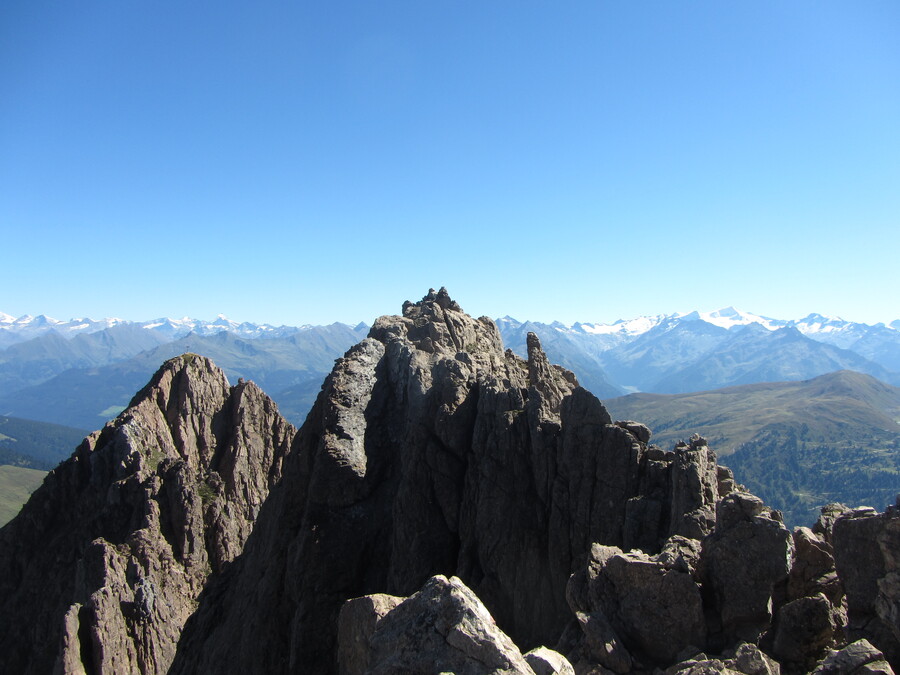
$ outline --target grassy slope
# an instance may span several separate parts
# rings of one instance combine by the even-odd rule
[[[44,478],[46,472],[27,468],[2,465],[0,469],[0,528],[16,515],[28,499],[29,495],[40,485]]]
[[[636,394],[604,401],[614,418],[636,420],[646,424],[654,431],[653,442],[666,448],[696,432],[706,437],[720,456],[730,455],[740,444],[750,441],[765,427],[775,424],[806,422],[824,439],[837,433],[846,435],[848,428],[875,428],[900,435],[900,389],[885,384],[869,376],[849,371],[841,371],[800,382],[778,382],[738,386],[703,392],[671,395],[659,394]]]
[[[840,371],[802,382],[756,384],[692,394],[666,395],[635,394],[606,402],[614,418],[642,420],[654,431],[653,442],[665,448],[695,432],[702,434],[748,488],[785,513],[786,520],[793,525],[812,523],[820,506],[830,501],[885,507],[900,490],[900,390],[859,372]]]

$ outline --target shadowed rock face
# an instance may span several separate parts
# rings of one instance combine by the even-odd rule
[[[850,639],[867,639],[884,654],[893,665],[900,663],[900,496],[897,504],[878,515],[870,508],[849,509],[834,521],[832,537],[836,567],[845,588],[849,616],[848,635]]]
[[[196,607],[196,599],[211,572],[222,568],[239,554],[271,486],[280,478],[281,464],[295,430],[278,415],[275,405],[251,382],[230,388],[224,374],[205,358],[188,355],[168,361],[118,418],[84,440],[72,457],[55,469],[21,512],[0,534],[0,647],[4,673],[77,673],[165,673],[172,661],[183,624]]]
[[[593,542],[657,551],[674,528],[700,532],[712,519],[717,490],[714,456],[701,442],[669,454],[646,444],[645,428],[613,425],[602,404],[563,369],[549,364],[536,337],[529,336],[527,362],[504,350],[493,321],[468,317],[443,289],[403,308],[403,316],[380,317],[367,338],[339,360],[293,446],[282,485],[273,492],[241,559],[211,586],[198,614],[188,624],[173,672],[214,671],[229,667],[248,672],[328,672],[333,669],[337,614],[344,599],[375,593],[410,596],[433,574],[457,576],[475,591],[499,624],[523,649],[555,642],[571,615],[564,600],[567,580]],[[688,453],[704,458],[703,466],[693,468]]]
[[[50,476],[18,517],[0,532],[0,667],[4,672],[121,673],[330,673],[338,670],[338,617],[343,605],[341,665],[345,672],[428,668],[430,639],[428,619],[453,649],[446,657],[471,672],[578,672],[709,672],[778,673],[775,655],[788,673],[807,672],[849,637],[868,637],[875,647],[847,647],[833,663],[876,663],[896,659],[900,546],[895,509],[883,514],[831,506],[812,530],[787,531],[777,513],[743,490],[699,436],[668,451],[649,444],[650,430],[635,421],[613,423],[603,405],[567,371],[549,363],[536,336],[529,335],[527,361],[504,350],[493,321],[468,317],[443,289],[376,321],[368,337],[337,361],[302,429],[295,433],[253,383],[231,387],[208,360],[189,355],[168,362],[119,418],[91,437]],[[492,666],[495,648],[508,655]],[[391,659],[404,644],[402,663]]]

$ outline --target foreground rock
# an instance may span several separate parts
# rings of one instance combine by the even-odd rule
[[[269,489],[280,477],[282,461],[295,430],[278,415],[275,405],[251,382],[230,388],[223,373],[204,358],[188,355],[168,361],[118,418],[85,440],[72,457],[54,470],[17,517],[0,532],[0,650],[3,673],[166,673],[173,658],[181,630],[211,572],[221,569],[240,553]]]
[[[861,639],[848,645],[842,649],[834,651],[812,672],[816,675],[893,675],[894,671],[885,659],[884,654],[865,639]]]
[[[703,542],[700,575],[714,611],[714,621],[710,626],[711,646],[716,652],[742,641],[756,643],[772,622],[775,588],[786,582],[792,566],[793,542],[791,534],[781,521],[780,514],[766,507],[760,499],[747,493],[734,492],[718,503],[715,532]]]
[[[571,666],[558,654],[545,648],[538,649],[524,656],[512,641],[498,627],[480,600],[456,577],[435,576],[428,580],[420,591],[384,612],[385,596],[370,596],[348,601],[342,609],[339,620],[341,640],[338,647],[338,659],[341,675],[387,675],[393,673],[429,673],[452,672],[458,675],[535,675],[531,662],[543,673],[573,673]]]
[[[690,551],[690,558],[699,553],[699,544],[676,536],[665,552],[653,557],[637,552],[625,553],[617,547],[593,545],[588,566],[571,578],[568,590],[569,603],[580,624],[584,636],[571,656],[574,661],[598,664],[617,673],[629,673],[634,666],[633,656],[648,664],[669,665],[688,647],[706,645],[707,632],[700,590],[691,575],[691,562],[680,566],[674,562],[673,549],[682,547]]]
[[[863,508],[846,511],[834,520],[832,536],[837,570],[846,592],[849,617],[848,636],[850,640],[865,639],[884,653],[892,664],[900,664],[900,505],[888,509],[879,515],[873,509]]]

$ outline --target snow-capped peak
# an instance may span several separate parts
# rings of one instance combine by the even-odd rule
[[[731,306],[710,312],[701,312],[695,311],[675,317],[682,320],[700,320],[729,330],[735,327],[757,323],[772,331],[784,326],[786,322],[772,319],[751,313],[742,311]]]
[[[573,328],[579,329],[586,333],[597,335],[622,334],[628,336],[636,336],[648,331],[670,316],[668,315],[658,315],[654,316],[642,316],[626,320],[620,319],[611,324],[602,324],[582,323],[576,324]]]

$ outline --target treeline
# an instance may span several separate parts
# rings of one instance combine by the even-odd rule
[[[817,519],[820,507],[830,502],[840,502],[852,507],[866,505],[881,510],[893,503],[900,489],[900,437],[877,428],[858,434],[851,440],[834,439],[826,445],[803,424],[783,423],[768,426],[752,440],[739,446],[734,454],[723,459],[723,463],[734,470],[736,479],[774,508],[781,509],[789,526],[810,525]]]
[[[0,465],[11,465],[43,470],[53,469],[57,464],[71,455],[74,450],[88,432],[84,430],[59,425],[12,417],[0,416]]]

